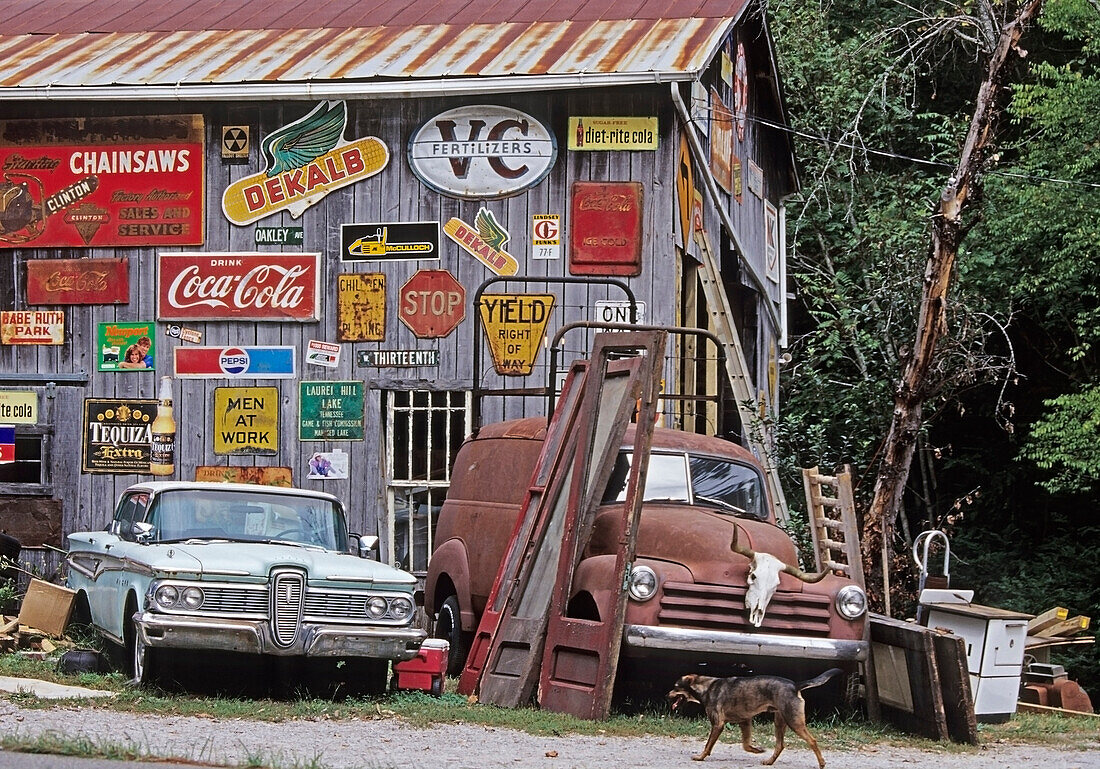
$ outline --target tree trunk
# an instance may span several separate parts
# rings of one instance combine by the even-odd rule
[[[873,500],[865,518],[862,536],[865,575],[882,574],[881,610],[890,614],[889,569],[893,523],[899,513],[922,420],[922,406],[928,392],[928,374],[935,362],[937,344],[947,331],[946,303],[958,250],[967,230],[962,217],[972,194],[980,185],[980,172],[988,146],[992,143],[993,127],[998,102],[1004,90],[1003,78],[1009,54],[1014,50],[1026,26],[1038,15],[1043,0],[1027,0],[1015,18],[1003,27],[978,94],[969,130],[954,174],[944,188],[933,216],[930,253],[924,273],[923,290],[914,346],[903,366],[900,380],[896,389],[892,420],[884,445],[882,462],[877,475]],[[878,569],[874,568],[874,554],[883,552],[882,563]]]

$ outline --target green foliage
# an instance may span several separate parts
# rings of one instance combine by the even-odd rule
[[[1074,493],[1091,491],[1100,486],[1100,387],[1091,387],[1081,392],[1066,394],[1043,402],[1050,410],[1033,425],[1021,456],[1034,461],[1041,469],[1054,471],[1054,475],[1040,484],[1053,494],[1065,492]]]

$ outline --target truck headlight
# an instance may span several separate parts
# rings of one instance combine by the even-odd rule
[[[628,590],[631,597],[638,601],[643,602],[652,598],[657,593],[658,581],[655,572],[647,566],[641,565],[634,567],[630,573],[628,583]]]
[[[864,591],[856,585],[849,585],[842,588],[836,595],[835,606],[840,615],[849,620],[853,620],[863,615],[867,608],[867,600]]]

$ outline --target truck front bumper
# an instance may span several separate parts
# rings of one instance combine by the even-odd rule
[[[134,616],[137,629],[148,647],[202,650],[215,650],[286,656],[329,657],[365,657],[403,661],[415,657],[427,635],[424,630],[413,627],[371,627],[303,623],[290,646],[281,646],[273,643],[267,621],[170,615],[146,612]]]
[[[768,634],[702,630],[685,628],[628,624],[624,628],[623,642],[626,654],[634,656],[672,652],[695,654],[710,657],[734,656],[779,657],[846,662],[858,662],[868,660],[868,641],[799,637]]]

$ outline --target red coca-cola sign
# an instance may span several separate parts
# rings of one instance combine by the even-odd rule
[[[120,304],[128,303],[129,291],[128,258],[122,257],[115,259],[104,258],[76,259],[32,259],[27,261],[27,303],[31,305]]]
[[[319,277],[320,254],[226,253],[166,253],[158,255],[158,320],[193,320],[316,321],[319,317]]]

